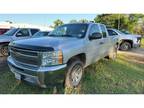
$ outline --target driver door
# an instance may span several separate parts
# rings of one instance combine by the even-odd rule
[[[102,44],[101,46],[102,39],[102,35],[98,24],[93,24],[90,29],[89,32],[88,38],[89,40],[87,47],[87,51],[89,55],[88,54],[89,58],[89,63],[92,64],[90,63],[95,63],[96,61],[100,59]],[[90,38],[93,34],[97,34],[97,33],[101,34],[101,38],[91,39]]]

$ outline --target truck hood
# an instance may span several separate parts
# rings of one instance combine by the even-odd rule
[[[127,36],[137,37],[141,37],[141,35],[133,34],[128,34]]]
[[[119,38],[122,39],[127,39],[140,38],[141,36],[141,35],[129,34],[127,35],[119,35]]]
[[[36,47],[38,48],[41,47],[45,48],[44,47],[54,48],[55,50],[63,48],[68,46],[75,45],[76,42],[77,44],[80,40],[84,40],[82,39],[75,38],[73,37],[74,38],[68,37],[43,37],[39,38],[34,38],[22,40],[15,41],[10,44],[14,46],[19,46],[24,47],[22,46],[33,47],[37,48]]]
[[[0,43],[6,42],[10,42],[12,40],[11,36],[4,35],[0,35]]]

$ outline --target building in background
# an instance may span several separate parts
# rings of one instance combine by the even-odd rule
[[[11,28],[11,24],[7,22],[0,22],[0,35],[4,33],[10,29]]]
[[[8,21],[4,22],[0,22],[0,35],[4,33],[10,29],[13,28],[38,28],[43,31],[51,31],[54,29],[52,28],[47,25],[44,26],[40,25],[36,25],[24,23],[15,23]]]

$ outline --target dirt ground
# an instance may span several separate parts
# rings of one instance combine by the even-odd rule
[[[130,51],[118,51],[119,54],[122,54],[126,56],[124,57],[130,61],[142,64],[144,64],[144,48],[136,48],[138,49],[133,49]]]

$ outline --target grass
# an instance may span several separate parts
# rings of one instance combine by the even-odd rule
[[[117,93],[115,94],[140,93],[140,94],[144,93],[144,64],[138,63],[133,62],[128,59],[125,55],[119,53],[118,58],[116,61],[112,61],[105,59],[101,60],[98,62],[86,68],[85,72],[81,86],[80,92],[78,93],[85,94],[108,94]],[[16,81],[13,74],[10,72],[8,68],[5,69],[5,71],[1,71],[0,69],[0,93],[3,94],[49,94],[53,93],[53,88],[45,89],[38,88],[37,86],[33,86],[23,82]],[[63,93],[63,89],[61,89],[57,92],[59,93]]]
[[[100,94],[108,94],[115,93],[120,94],[120,93],[124,94],[134,93],[144,93],[144,64],[133,63],[126,59],[123,55],[119,55],[118,59],[116,61],[112,61],[110,62],[106,60],[102,60],[92,66],[88,67],[86,71],[86,72],[82,86],[82,93],[95,94],[95,93]]]
[[[141,41],[141,47],[144,48],[144,36]]]

